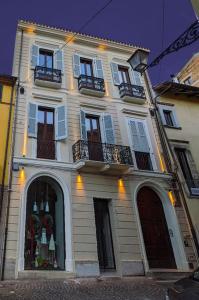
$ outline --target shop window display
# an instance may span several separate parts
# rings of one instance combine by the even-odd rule
[[[53,179],[46,177],[41,177],[34,181],[29,188],[27,195],[26,223],[25,248],[25,269],[30,270],[64,270],[65,251],[64,246],[64,211],[63,194],[60,187]]]

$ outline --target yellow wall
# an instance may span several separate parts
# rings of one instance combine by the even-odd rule
[[[7,85],[3,85],[3,89],[2,98],[0,102],[0,185],[2,184],[2,180],[4,163],[5,154],[6,142],[8,126],[9,114],[11,97],[12,91],[12,87]],[[7,165],[6,170],[5,185],[9,184],[8,183],[8,177],[9,167],[8,165],[10,160],[11,146],[11,138],[12,132],[10,132],[9,146],[8,148]],[[14,108],[13,106],[12,113],[12,120],[13,118],[14,112]],[[10,130],[12,131],[12,125]]]
[[[167,134],[170,140],[171,139],[185,141],[189,142],[188,146],[190,150],[194,160],[198,173],[199,171],[199,101],[193,98],[176,98],[172,97],[166,98],[161,97],[161,102],[174,104],[177,117],[181,130],[176,129],[172,129],[166,128]],[[199,197],[193,198],[195,197],[190,197],[186,193],[187,204],[189,208],[192,219],[199,239]],[[180,181],[184,182],[184,178],[182,176]]]

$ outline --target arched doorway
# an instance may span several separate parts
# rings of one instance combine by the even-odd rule
[[[148,187],[144,187],[139,190],[137,198],[137,203],[139,214],[142,231],[149,268],[165,268],[172,269],[176,268],[176,264],[169,234],[169,232],[166,220],[162,203],[155,191]]]
[[[26,214],[25,237],[25,247],[24,252],[25,270],[65,270],[65,247],[64,224],[64,202],[62,189],[56,181],[50,177],[46,176],[40,176],[34,180],[28,188],[27,197]]]

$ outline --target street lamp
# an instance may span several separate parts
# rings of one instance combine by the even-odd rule
[[[148,52],[144,50],[140,49],[137,49],[128,60],[128,61],[132,68],[134,70],[141,73],[142,74],[145,70],[147,67]]]
[[[185,47],[193,43],[199,39],[199,21],[197,20],[188,28],[173,42],[158,56],[149,64],[147,64],[148,52],[144,50],[140,49],[136,50],[133,54],[128,60],[128,61],[133,69],[134,70],[141,73],[141,74],[147,69],[156,65],[167,55],[177,51],[184,47]]]

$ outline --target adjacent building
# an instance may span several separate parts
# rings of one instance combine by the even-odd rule
[[[180,71],[176,76],[177,79],[179,83],[187,85],[190,85],[199,87],[199,53],[195,53],[188,61],[183,67]]]
[[[16,78],[9,75],[0,75],[0,137],[1,141],[0,154],[0,274],[1,270],[3,254],[5,234],[6,219],[6,215],[8,200],[8,189],[10,174],[10,167],[12,148],[12,137],[14,112],[15,100],[15,88]]]
[[[111,272],[117,275],[142,275],[156,270],[171,271],[188,271],[196,265],[196,257],[186,216],[183,207],[175,205],[175,198],[172,188],[172,175],[167,171],[149,92],[149,85],[146,77],[132,71],[127,60],[138,47],[123,43],[71,32],[66,30],[27,22],[19,21],[17,29],[15,51],[13,66],[13,75],[21,74],[19,80],[22,87],[19,95],[16,125],[16,140],[14,158],[15,168],[13,175],[8,227],[8,235],[4,271],[4,278],[12,278],[84,276],[97,276]]]
[[[199,223],[198,219],[199,211],[199,172],[198,174],[199,166],[199,151],[198,128],[199,124],[198,120],[199,108],[199,88],[197,85],[197,74],[198,66],[197,68],[198,54],[193,56],[193,57],[185,67],[181,70],[177,76],[182,83],[174,82],[164,82],[156,86],[155,90],[157,94],[163,94],[158,98],[158,105],[163,125],[166,131],[173,154],[173,161],[176,167],[189,211],[191,219],[198,240],[199,242]],[[193,78],[190,82],[186,82],[187,78]]]

